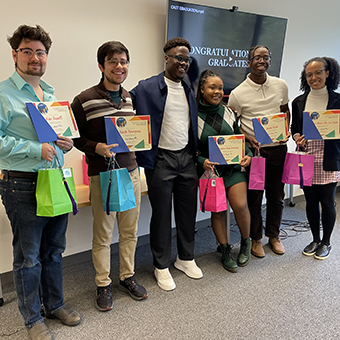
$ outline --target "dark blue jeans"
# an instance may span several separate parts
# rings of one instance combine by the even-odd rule
[[[18,296],[19,309],[25,321],[25,326],[29,328],[44,321],[40,313],[42,302],[47,313],[51,313],[64,308],[62,282],[62,254],[65,249],[66,241],[65,234],[67,226],[68,214],[52,217],[36,217],[36,200],[35,196],[36,184],[34,180],[23,178],[0,179],[0,192],[7,215],[11,223],[13,238],[13,271],[15,288]],[[39,298],[39,289],[42,294]]]

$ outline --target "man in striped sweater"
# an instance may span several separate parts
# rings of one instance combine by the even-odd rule
[[[129,152],[116,154],[116,158],[121,168],[127,168],[133,184],[136,202],[135,208],[122,212],[112,212],[108,216],[103,209],[99,173],[106,171],[108,166],[107,161],[114,155],[110,150],[118,144],[107,145],[104,120],[105,116],[129,116],[134,115],[131,98],[129,94],[121,85],[128,75],[129,63],[129,51],[122,43],[115,41],[109,41],[100,46],[97,53],[98,66],[102,74],[100,83],[82,92],[74,98],[72,106],[81,136],[73,142],[80,151],[85,153],[88,166],[88,174],[90,178],[90,198],[93,215],[93,233],[92,256],[96,273],[95,280],[97,288],[97,295],[95,301],[95,307],[100,311],[108,311],[112,309],[113,303],[111,292],[110,265],[110,248],[116,216],[119,232],[120,279],[118,289],[128,292],[135,300],[143,300],[148,296],[145,288],[138,284],[134,278],[134,264],[141,196],[140,178],[135,153]]]

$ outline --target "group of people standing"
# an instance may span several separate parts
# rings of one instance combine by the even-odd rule
[[[113,306],[110,272],[110,248],[115,220],[119,230],[119,255],[120,267],[118,288],[137,300],[143,300],[148,297],[146,289],[135,280],[135,255],[141,191],[138,165],[144,168],[152,211],[150,223],[150,241],[156,282],[161,289],[168,291],[177,288],[170,271],[171,259],[171,217],[173,204],[177,236],[177,258],[173,266],[194,280],[204,277],[194,258],[194,242],[198,179],[203,173],[215,167],[223,179],[227,195],[241,234],[240,250],[236,261],[233,257],[225,226],[225,212],[211,213],[211,226],[218,242],[224,268],[233,273],[249,263],[251,253],[260,258],[266,256],[262,244],[263,228],[261,210],[263,190],[247,190],[247,183],[251,158],[257,148],[266,162],[265,188],[267,203],[265,233],[274,252],[281,255],[286,251],[279,237],[285,187],[281,180],[289,135],[279,143],[260,145],[254,135],[251,118],[285,111],[289,125],[288,85],[281,79],[268,75],[271,59],[268,47],[260,45],[250,49],[248,64],[250,72],[246,80],[231,92],[228,106],[223,103],[223,81],[215,72],[208,70],[201,73],[196,96],[184,79],[191,63],[189,42],[182,38],[172,38],[164,46],[165,72],[139,82],[129,93],[122,85],[128,75],[130,59],[129,50],[119,41],[109,41],[100,46],[97,52],[97,63],[102,76],[99,84],[85,90],[75,97],[71,105],[79,128],[80,138],[74,140],[75,147],[85,153],[90,179],[90,198],[93,215],[93,239],[92,252],[96,286],[95,307],[100,311],[110,311]],[[65,249],[66,215],[54,217],[36,217],[35,190],[38,170],[45,167],[46,161],[55,162],[55,154],[62,162],[64,153],[72,149],[73,140],[60,136],[57,142],[39,143],[25,105],[26,102],[55,101],[54,89],[41,79],[46,67],[48,54],[52,42],[48,34],[40,26],[32,27],[22,24],[9,39],[15,64],[14,75],[0,83],[0,194],[12,227],[14,260],[13,265],[14,280],[19,302],[19,308],[31,339],[36,340],[53,339],[45,324],[41,311],[41,305],[47,317],[60,319],[65,325],[74,326],[81,322],[80,315],[64,304],[62,286],[62,254]],[[330,237],[335,221],[334,196],[340,168],[340,141],[311,142],[305,140],[302,134],[302,111],[340,108],[340,95],[334,92],[340,81],[339,64],[332,58],[315,58],[305,63],[301,78],[301,89],[306,92],[294,100],[292,116],[292,135],[297,144],[315,157],[315,172],[312,186],[304,188],[308,216],[314,240],[304,249],[303,254],[312,255],[319,259],[327,258],[331,250]],[[104,117],[128,115],[151,115],[152,149],[147,151],[114,154],[112,150],[118,144],[106,144]],[[136,200],[136,207],[123,212],[111,212],[110,216],[103,211],[99,174],[106,170],[113,157],[129,171]],[[237,165],[220,165],[209,160],[207,140],[210,135],[245,134],[246,145],[245,156]],[[319,201],[322,207],[323,238],[320,235],[320,222]]]

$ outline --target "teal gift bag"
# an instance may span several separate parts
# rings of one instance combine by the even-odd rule
[[[100,181],[103,205],[103,209],[109,216],[110,211],[115,212],[120,212],[128,210],[136,207],[135,195],[131,178],[126,168],[121,168],[114,157],[110,162],[108,167],[108,171],[100,173]],[[117,165],[119,169],[114,169],[113,167],[114,161]]]

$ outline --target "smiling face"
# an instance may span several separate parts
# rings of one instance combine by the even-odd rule
[[[250,68],[250,72],[251,74],[256,76],[260,76],[264,75],[269,68],[270,66],[270,52],[267,48],[263,47],[259,47],[252,53],[254,54],[250,56],[248,63],[248,67]]]
[[[217,76],[211,76],[206,79],[201,89],[202,96],[202,100],[203,104],[210,105],[216,105],[220,103],[222,101],[224,93],[223,90],[223,82],[221,78]]]
[[[112,91],[118,91],[120,86],[128,76],[128,69],[127,56],[125,52],[121,53],[114,53],[109,59],[107,56],[105,57],[104,66],[98,64],[99,69],[103,74],[104,78],[103,82],[106,89]]]
[[[176,56],[176,55],[184,57],[186,59],[190,58],[190,54],[188,48],[184,46],[177,46],[167,51],[167,54],[164,59],[166,64],[165,72],[165,76],[169,79],[176,82],[180,82],[183,78],[189,68],[189,63],[187,63],[183,61],[181,62],[177,61],[177,59],[173,57],[167,56],[169,55]]]
[[[45,51],[46,49],[44,45],[41,41],[36,41],[27,39],[23,39],[21,42],[17,51],[12,50],[13,59],[16,65],[16,70],[24,80],[25,79],[30,76],[34,76],[41,77],[45,72],[47,64],[47,54],[42,57],[43,58],[38,58],[36,53],[33,53],[31,57],[29,57],[23,52],[19,50],[21,49],[28,48],[35,52],[40,50],[41,51]]]
[[[317,61],[313,61],[307,65],[305,72],[308,85],[313,89],[316,90],[324,88],[326,85],[326,81],[329,75],[329,71],[325,71],[325,65],[321,62]]]

